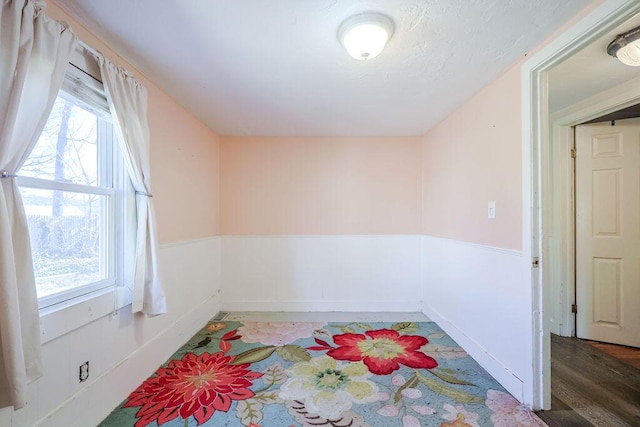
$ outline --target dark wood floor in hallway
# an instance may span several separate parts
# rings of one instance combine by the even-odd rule
[[[636,348],[613,344],[584,340],[584,341],[621,361],[633,366],[638,369],[640,369],[640,348]]]
[[[580,427],[584,426],[611,427],[640,427],[640,370],[629,364],[606,353],[584,341],[574,338],[559,337],[552,334],[552,358],[551,362],[552,378],[552,410],[537,413],[550,427]]]

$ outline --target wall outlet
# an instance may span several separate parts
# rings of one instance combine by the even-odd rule
[[[82,382],[86,381],[89,377],[89,361],[86,362],[80,365],[79,370],[79,381]]]

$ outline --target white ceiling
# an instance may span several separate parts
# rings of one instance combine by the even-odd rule
[[[640,67],[631,67],[623,64],[615,58],[608,55],[606,49],[610,42],[618,35],[640,25],[640,14],[632,18],[600,38],[552,69],[549,74],[550,106],[550,111],[554,113],[596,94],[619,85],[633,78],[640,77]]]
[[[298,136],[398,136],[423,134],[588,4],[589,0],[243,0],[57,0],[59,4],[104,40],[175,99],[221,135]],[[347,55],[335,36],[340,23],[351,15],[370,10],[386,13],[395,21],[396,32],[382,55],[367,62],[356,61]]]

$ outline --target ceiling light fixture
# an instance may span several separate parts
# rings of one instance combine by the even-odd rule
[[[615,39],[607,46],[607,53],[612,56],[617,57],[623,64],[631,66],[640,66],[640,27],[635,28],[622,34],[617,35]]]
[[[350,55],[354,58],[360,60],[368,60],[373,58],[380,54],[393,34],[394,28],[393,21],[387,16],[379,13],[371,12],[367,12],[352,16],[344,21],[341,25],[338,31],[338,39]]]

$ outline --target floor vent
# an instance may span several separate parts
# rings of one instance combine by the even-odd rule
[[[214,316],[212,320],[215,321],[222,321],[226,319],[229,315],[231,313],[227,312],[221,311]]]

